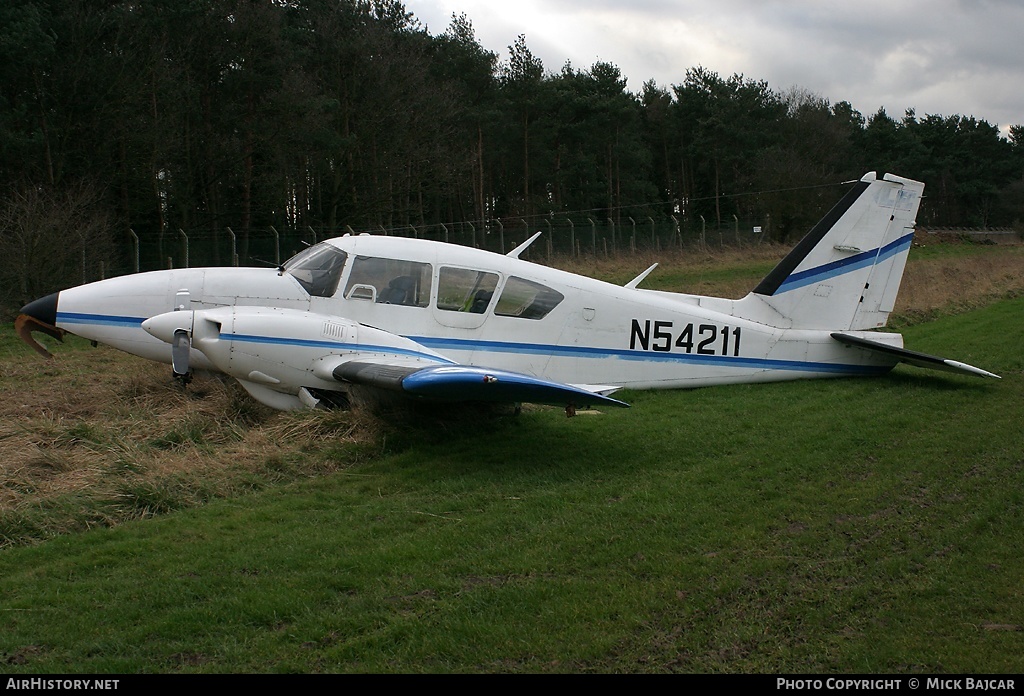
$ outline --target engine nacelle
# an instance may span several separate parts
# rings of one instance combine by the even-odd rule
[[[192,350],[200,352],[218,370],[239,380],[257,399],[267,402],[259,393],[271,399],[275,408],[281,408],[282,401],[267,390],[300,398],[302,389],[336,390],[345,388],[333,376],[333,369],[348,360],[374,358],[398,359],[411,365],[449,364],[449,360],[409,339],[340,317],[293,309],[231,306],[205,310],[168,312],[146,320],[142,326],[148,333],[172,345],[187,331]]]

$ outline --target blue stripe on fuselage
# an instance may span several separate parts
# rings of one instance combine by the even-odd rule
[[[409,336],[410,339],[437,351],[450,350],[496,352],[503,353],[545,355],[556,357],[609,358],[646,362],[654,362],[768,370],[798,371],[858,375],[872,375],[886,372],[891,368],[883,367],[801,361],[781,360],[665,352],[660,352],[575,346],[559,346],[549,345]]]
[[[130,328],[139,328],[146,318],[142,317],[129,317],[113,315],[106,315],[68,312],[57,312],[57,324],[86,324],[110,326],[120,326]]]
[[[873,375],[887,372],[890,367],[885,367],[771,359],[704,355],[576,346],[559,346],[547,344],[505,342],[417,336],[407,338],[433,350],[479,351],[501,353],[543,355],[562,357],[620,359],[634,361],[699,365],[761,370],[778,370],[851,375]],[[458,364],[451,360],[406,349],[366,344],[345,344],[329,341],[237,334],[221,335],[221,340],[346,351],[360,351],[404,355],[432,360],[441,363]],[[75,313],[58,313],[58,324],[85,324],[139,328],[144,318]]]

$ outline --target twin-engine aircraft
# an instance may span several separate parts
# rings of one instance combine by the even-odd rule
[[[877,332],[892,312],[911,244],[924,184],[892,175],[866,174],[749,295],[737,300],[646,290],[638,287],[653,266],[622,287],[521,260],[519,256],[537,235],[506,255],[432,241],[363,235],[331,239],[304,250],[277,269],[243,268],[174,269],[113,278],[65,290],[27,304],[15,323],[21,337],[48,356],[30,334],[38,330],[60,339],[66,331],[142,357],[171,364],[175,375],[186,382],[195,369],[220,372],[237,379],[255,400],[281,410],[345,404],[354,389],[387,390],[422,399],[554,404],[573,414],[576,408],[626,404],[608,396],[619,389],[678,388],[823,377],[881,375],[900,363],[989,377],[997,375],[959,362],[905,350],[900,334]]]

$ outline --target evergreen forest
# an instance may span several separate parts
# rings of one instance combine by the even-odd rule
[[[521,35],[503,60],[477,40],[470,17],[454,15],[445,31],[432,35],[399,0],[1,0],[0,19],[0,294],[8,305],[86,279],[137,269],[142,248],[142,270],[183,263],[181,244],[192,242],[194,266],[294,252],[294,246],[348,231],[426,236],[499,249],[534,231],[553,231],[557,249],[571,230],[577,249],[597,251],[596,230],[614,245],[661,242],[662,229],[739,230],[758,226],[765,238],[791,242],[839,198],[833,185],[875,169],[925,181],[928,189],[919,224],[938,227],[1010,227],[1024,219],[1024,126],[1010,126],[1008,138],[980,116],[877,112],[866,117],[847,101],[833,103],[798,86],[774,87],[759,79],[694,66],[669,87],[649,81],[633,92],[615,64],[544,66]],[[268,251],[269,229],[287,248]]]

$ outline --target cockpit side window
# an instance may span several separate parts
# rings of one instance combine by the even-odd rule
[[[346,253],[327,243],[324,242],[308,248],[289,259],[283,266],[285,272],[294,277],[311,296],[330,297],[336,292],[347,257]]]
[[[460,268],[442,267],[439,272],[438,295],[436,305],[438,309],[457,312],[466,312],[474,314],[483,314],[489,305],[498,281],[498,274]]]
[[[354,261],[345,292],[346,299],[358,299],[371,300],[377,303],[421,307],[427,307],[430,297],[432,268],[430,264],[401,260],[364,256],[356,256]]]
[[[494,313],[499,316],[517,317],[538,320],[544,318],[564,299],[564,295],[557,291],[538,283],[516,277],[510,277],[503,288]]]

